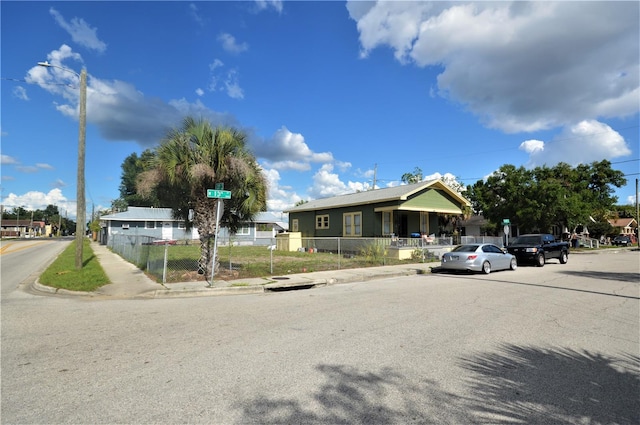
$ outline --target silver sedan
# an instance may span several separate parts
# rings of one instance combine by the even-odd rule
[[[481,272],[488,274],[494,270],[504,270],[509,269],[514,271],[517,267],[517,261],[515,256],[505,252],[496,245],[484,243],[478,244],[470,244],[460,245],[456,247],[450,252],[443,254],[441,258],[441,266],[436,271],[452,270],[455,271],[472,271]]]

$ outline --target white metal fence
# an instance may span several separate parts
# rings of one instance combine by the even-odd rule
[[[277,242],[276,238],[259,238],[249,246],[245,240],[220,239],[218,245],[219,267],[213,278],[226,280],[247,277],[282,275],[315,271],[421,262],[437,261],[443,251],[450,250],[455,240],[451,237],[421,238],[347,238],[334,237],[330,238],[302,238],[300,247],[295,252],[276,250]],[[107,246],[113,251],[140,268],[161,283],[204,280],[204,276],[198,272],[198,261],[200,257],[200,240],[171,241],[171,244],[151,237],[130,235],[110,235]],[[477,238],[463,237],[460,243],[499,242],[500,238]],[[398,254],[400,250],[404,254],[401,260]]]

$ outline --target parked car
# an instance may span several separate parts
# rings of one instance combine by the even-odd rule
[[[515,256],[504,251],[494,244],[482,243],[480,244],[466,244],[457,246],[450,252],[443,254],[441,258],[441,266],[434,271],[456,271],[481,272],[488,274],[492,271],[511,269],[516,271],[517,263]]]
[[[507,250],[516,257],[519,264],[528,263],[532,263],[539,267],[543,267],[548,259],[558,259],[561,264],[567,264],[569,253],[569,243],[562,241],[557,241],[553,235],[549,234],[526,234],[518,237],[508,245]]]
[[[630,236],[626,235],[619,235],[614,238],[612,242],[612,245],[617,246],[629,246],[633,243]]]

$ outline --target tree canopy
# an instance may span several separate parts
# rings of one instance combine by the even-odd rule
[[[582,164],[574,168],[564,162],[550,168],[545,166],[528,169],[507,164],[502,166],[485,180],[480,180],[468,187],[467,195],[472,204],[474,212],[483,214],[486,219],[493,223],[499,223],[506,217],[523,232],[542,231],[551,231],[554,226],[572,228],[578,225],[590,222],[590,217],[603,220],[615,206],[617,199],[614,195],[614,187],[620,187],[627,183],[623,173],[612,169],[609,161],[604,161]]]
[[[148,155],[142,167],[145,171],[139,174],[136,183],[136,193],[142,197],[148,199],[153,196],[158,200],[160,206],[172,208],[174,217],[184,219],[190,226],[189,213],[193,211],[193,225],[197,227],[201,242],[200,270],[208,276],[212,274],[211,263],[212,238],[216,230],[217,200],[208,198],[207,191],[220,185],[231,192],[231,199],[225,200],[221,223],[232,232],[236,231],[241,223],[251,221],[256,213],[266,210],[267,190],[267,182],[255,157],[246,146],[246,134],[233,128],[219,127],[214,128],[207,120],[199,120],[189,117],[184,120],[181,128],[170,131],[160,145]]]

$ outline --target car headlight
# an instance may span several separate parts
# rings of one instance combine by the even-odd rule
[[[532,248],[526,248],[526,252],[530,253],[534,253],[538,251],[538,248],[534,247]]]

